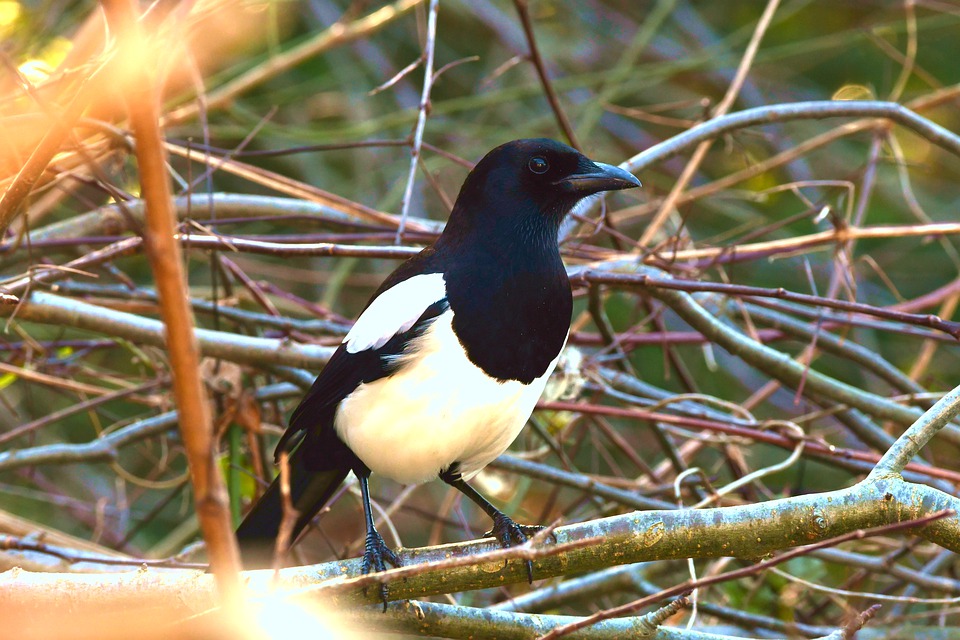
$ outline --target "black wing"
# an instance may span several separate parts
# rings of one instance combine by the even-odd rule
[[[350,471],[358,469],[359,460],[338,436],[333,426],[336,409],[340,401],[360,385],[389,375],[400,366],[392,356],[402,354],[409,343],[424,332],[433,320],[449,307],[444,299],[429,306],[409,329],[397,334],[380,347],[351,353],[344,343],[338,348],[292,415],[289,426],[278,444],[275,455],[296,448],[288,460],[290,496],[294,508],[298,514],[292,533],[293,540],[329,500]],[[244,563],[249,567],[269,567],[272,561],[275,539],[284,516],[284,510],[278,477],[238,526],[237,534]]]

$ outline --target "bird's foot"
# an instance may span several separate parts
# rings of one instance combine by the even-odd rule
[[[482,537],[495,537],[500,543],[503,548],[507,548],[524,544],[532,537],[544,529],[545,527],[538,525],[525,525],[517,523],[503,513],[498,513],[493,519],[493,528]],[[528,580],[532,585],[533,579],[533,566],[531,560],[525,560],[528,576]]]
[[[381,572],[387,569],[385,561],[396,567],[400,567],[402,563],[398,555],[386,545],[382,537],[376,529],[371,528],[367,532],[365,542],[365,549],[362,562],[362,574],[368,574],[374,572]],[[384,613],[387,608],[389,591],[386,584],[380,583],[379,591]]]

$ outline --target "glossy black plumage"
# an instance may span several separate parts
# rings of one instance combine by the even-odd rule
[[[517,140],[492,150],[467,177],[442,236],[431,246],[398,267],[375,293],[355,328],[331,358],[294,413],[278,448],[294,449],[290,459],[294,507],[301,513],[294,535],[298,534],[351,470],[360,476],[368,519],[364,569],[383,569],[383,559],[394,560],[370,520],[365,480],[371,471],[410,481],[418,470],[402,468],[406,456],[417,467],[422,457],[437,468],[426,471],[461,489],[494,518],[503,545],[526,539],[521,529],[463,482],[508,446],[527,417],[565,342],[573,309],[570,288],[557,244],[558,227],[566,214],[583,198],[599,191],[640,186],[636,179],[617,168],[594,163],[569,147],[549,139]],[[402,406],[410,394],[430,394],[415,383],[448,385],[450,374],[466,372],[483,382],[475,393],[490,393],[490,438],[475,415],[483,415],[485,396],[462,395],[472,417],[439,424],[434,414],[397,416],[396,424],[370,423],[367,402],[390,401]],[[279,492],[273,485],[237,529],[242,551],[268,548],[280,524]],[[400,303],[396,320],[369,315],[393,313],[387,302],[396,291],[399,302],[423,300],[413,316]],[[405,429],[406,436],[390,450],[387,462],[373,443],[396,434],[390,429]],[[436,402],[450,402],[449,394],[438,389]],[[425,431],[421,438],[416,431],[421,416]],[[429,446],[438,447],[438,453],[423,454]]]

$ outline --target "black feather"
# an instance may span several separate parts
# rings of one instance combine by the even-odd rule
[[[295,536],[325,504],[351,469],[364,478],[371,472],[338,436],[333,425],[339,404],[361,385],[395,374],[411,360],[401,357],[441,313],[453,311],[452,329],[469,360],[491,378],[528,384],[544,375],[563,347],[571,321],[572,295],[557,243],[557,232],[565,215],[583,198],[596,192],[640,186],[635,177],[615,167],[594,163],[570,147],[549,139],[530,139],[506,143],[488,153],[467,176],[444,232],[435,243],[398,267],[381,285],[367,306],[381,294],[411,278],[426,274],[443,274],[447,297],[426,309],[410,329],[392,337],[380,347],[351,354],[344,345],[338,348],[292,415],[276,451],[290,451],[291,489],[297,517]],[[278,485],[275,481],[237,530],[243,548],[262,549],[275,537],[283,516]],[[371,540],[383,547],[382,539],[374,529],[365,493],[368,546],[364,561],[383,560],[383,549],[371,551]],[[502,522],[510,520],[485,501],[477,503]],[[409,446],[423,446],[414,439]]]

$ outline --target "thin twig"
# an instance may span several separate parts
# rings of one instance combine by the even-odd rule
[[[107,61],[99,64],[84,82],[62,113],[54,114],[46,132],[29,157],[22,165],[13,181],[0,196],[0,236],[2,236],[16,216],[22,211],[25,200],[69,135],[91,100],[98,92],[103,91],[105,79],[110,76],[112,66],[108,63],[113,59],[112,54]]]
[[[219,169],[268,187],[286,195],[306,199],[336,209],[362,220],[389,225],[397,224],[393,216],[370,208],[338,195],[290,178],[281,174],[226,158],[212,159],[204,153],[167,142],[165,146],[168,151],[194,161],[202,163],[214,162]],[[414,229],[423,230],[418,223]],[[413,224],[408,223],[409,227],[414,228]]]
[[[594,284],[647,287],[692,292],[696,291],[722,293],[727,295],[776,298],[813,306],[830,308],[852,313],[857,313],[938,329],[960,340],[960,322],[948,321],[931,314],[912,314],[861,303],[851,302],[814,295],[791,292],[781,287],[776,289],[668,278],[651,278],[641,275],[604,272],[581,271],[576,277],[572,278],[572,282],[590,282]]]
[[[273,568],[276,572],[281,568],[288,553],[292,542],[292,536],[299,514],[293,504],[291,493],[290,477],[289,454],[283,449],[280,453],[279,464],[279,475],[282,511],[282,517],[275,542],[273,561]]]
[[[780,0],[768,0],[766,7],[759,20],[732,82],[723,98],[714,111],[713,117],[717,118],[726,114],[737,98],[758,50],[760,43],[776,12]],[[646,246],[659,231],[667,217],[674,209],[677,200],[695,174],[712,144],[712,139],[700,143],[653,219],[645,229],[638,240],[638,247]]]
[[[10,441],[31,433],[50,424],[80,412],[88,411],[101,405],[123,398],[134,396],[131,400],[149,405],[159,405],[163,401],[158,398],[140,398],[135,395],[155,388],[164,382],[161,378],[140,385],[114,391],[109,391],[94,387],[101,392],[97,397],[77,403],[58,411],[53,412],[36,420],[20,425],[15,428],[0,434],[0,446]],[[0,367],[10,366],[0,362]],[[88,388],[83,391],[88,392]]]
[[[6,363],[0,361],[0,373],[4,373],[17,378],[35,383],[68,390],[76,393],[103,396],[115,394],[118,390],[95,385],[88,384],[74,380],[46,374],[40,372]],[[15,430],[20,433],[19,429]]]
[[[718,420],[656,412],[637,408],[628,408],[594,404],[553,401],[539,403],[538,408],[561,411],[570,411],[647,421],[653,421],[746,438],[780,447],[789,450],[794,450],[797,444],[796,439],[756,428],[751,428],[732,424]],[[860,461],[874,466],[882,459],[878,453],[838,447],[814,440],[805,442],[804,453],[838,461]],[[933,466],[910,463],[904,468],[927,476],[940,478],[953,482],[960,482],[960,472]]]
[[[206,96],[206,109],[211,111],[223,107],[242,94],[271,78],[296,66],[315,56],[334,47],[354,41],[370,34],[399,18],[424,0],[399,0],[393,4],[384,6],[361,18],[349,23],[338,22],[304,42],[279,55],[271,57],[261,64],[233,79]],[[182,122],[196,116],[200,107],[196,104],[190,104],[168,114],[165,120],[166,124]]]
[[[535,68],[548,102],[560,128],[571,146],[579,150],[582,148],[570,123],[561,105],[548,75],[535,38],[532,21],[529,12],[527,0],[514,0],[514,5],[519,15],[530,53],[530,58]]]
[[[424,59],[424,75],[422,91],[418,108],[418,117],[412,136],[408,174],[403,196],[399,222],[397,229],[395,242],[399,245],[405,230],[410,207],[417,168],[421,151],[422,141],[427,117],[430,107],[430,94],[434,79],[433,71],[436,41],[437,22],[439,7],[439,0],[431,0],[428,11],[427,30],[423,53]]]
[[[840,636],[841,640],[853,640],[857,637],[857,632],[861,630],[866,624],[870,620],[875,617],[881,608],[881,604],[875,604],[860,613],[842,629]]]
[[[901,96],[913,72],[916,62],[918,40],[917,35],[917,27],[915,7],[915,0],[903,0],[907,38],[907,48],[903,58],[903,65],[900,73],[890,93],[888,100],[897,101]]]
[[[6,535],[0,535],[0,550],[7,551],[24,551],[42,554],[57,558],[69,564],[87,563],[104,566],[134,566],[182,569],[205,569],[208,565],[197,563],[183,563],[168,559],[125,558],[91,554],[68,548]]]

